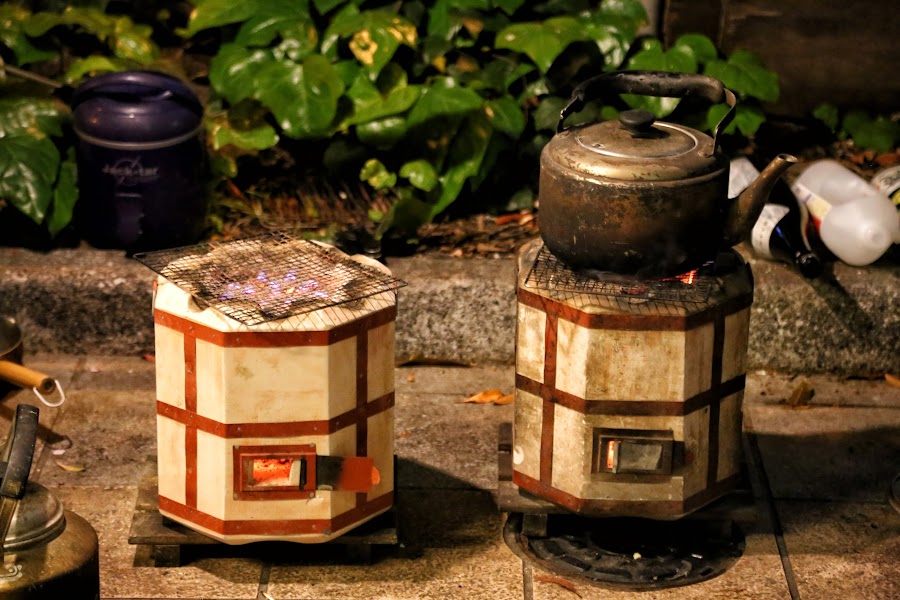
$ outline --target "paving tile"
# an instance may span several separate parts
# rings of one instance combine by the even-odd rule
[[[136,390],[155,391],[155,363],[140,357],[110,356],[86,356],[78,371],[74,383],[74,389],[79,390],[89,389],[93,390],[124,391]]]
[[[136,487],[109,489],[94,487],[74,487],[66,486],[50,490],[63,502],[66,508],[75,512],[87,520],[97,531],[100,548],[101,598],[200,598],[209,599],[256,598],[262,561],[246,556],[232,558],[225,556],[197,558],[178,568],[156,568],[151,561],[148,548],[129,545],[127,540],[136,498]],[[237,554],[247,554],[243,548],[220,547]]]
[[[803,381],[809,382],[815,392],[809,403],[812,406],[865,407],[900,408],[900,388],[892,385],[883,379],[870,380],[845,378],[826,375],[795,375],[766,371],[757,371],[748,373],[746,385],[745,403],[757,403],[765,405],[785,405],[794,389]]]
[[[887,504],[866,504],[860,503],[779,501],[777,508],[783,527],[785,542],[802,600],[894,600],[900,597],[900,515]]]
[[[136,385],[132,389],[118,390],[76,386],[69,394],[61,416],[54,424],[54,432],[69,437],[72,446],[61,455],[54,455],[50,449],[44,449],[41,454],[38,481],[49,487],[65,485],[113,487],[122,486],[136,486],[156,459],[155,392]],[[60,464],[85,469],[79,472],[64,469]]]
[[[402,490],[398,498],[399,517],[406,549],[388,553],[373,564],[364,566],[349,564],[337,557],[307,551],[304,556],[289,560],[281,559],[272,568],[267,592],[279,600],[307,598],[400,600],[405,599],[462,599],[519,600],[523,598],[521,562],[501,541],[502,518],[489,495],[482,492],[459,490],[426,491]]]
[[[488,389],[499,389],[505,393],[512,393],[515,383],[514,366],[478,367],[430,366],[408,366],[397,368],[395,372],[395,386],[398,393],[431,394],[442,394],[459,395],[462,399]]]
[[[884,502],[891,481],[900,469],[900,410],[892,408],[869,408],[813,407],[803,410],[792,409],[783,405],[749,404],[745,410],[745,430],[753,430],[759,445],[765,469],[774,498],[807,499],[834,499],[877,502]]]
[[[397,394],[395,412],[395,453],[399,456],[397,486],[401,488],[449,488],[472,487],[484,489],[497,489],[497,441],[499,423],[512,421],[512,405],[475,404],[462,402],[467,396],[461,394],[445,395],[404,393]]]
[[[532,586],[534,600],[574,600],[578,596],[559,581],[571,583],[584,600],[706,600],[712,598],[721,598],[731,600],[790,600],[790,594],[785,578],[775,540],[770,529],[763,523],[743,527],[746,538],[746,546],[744,554],[730,569],[710,580],[687,586],[648,591],[627,591],[590,585],[561,578],[538,567],[525,568],[525,586]]]

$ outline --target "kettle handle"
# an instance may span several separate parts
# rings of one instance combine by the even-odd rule
[[[631,70],[602,74],[586,80],[574,88],[569,103],[560,111],[560,120],[557,126],[557,134],[564,129],[563,123],[567,116],[584,108],[585,103],[603,91],[665,97],[675,97],[698,96],[714,104],[725,103],[729,109],[713,130],[713,147],[709,154],[715,151],[718,133],[729,125],[734,116],[736,97],[718,80],[698,74],[655,71]]]
[[[4,542],[14,513],[19,501],[25,494],[34,454],[37,434],[39,409],[29,404],[19,404],[16,409],[15,419],[11,426],[5,443],[0,452],[0,459],[5,463],[0,484],[0,558],[4,553]]]

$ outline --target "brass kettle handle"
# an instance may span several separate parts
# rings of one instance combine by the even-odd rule
[[[574,88],[569,102],[561,111],[556,133],[564,131],[564,121],[570,114],[582,110],[587,102],[597,96],[603,91],[609,91],[661,97],[677,97],[698,96],[714,104],[725,103],[729,109],[713,130],[713,147],[706,156],[713,154],[717,145],[717,134],[729,125],[734,116],[736,96],[719,81],[705,75],[659,71],[628,70],[602,74],[586,80]]]

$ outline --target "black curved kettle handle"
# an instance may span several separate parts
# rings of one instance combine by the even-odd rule
[[[583,109],[586,103],[604,91],[662,97],[679,97],[694,96],[702,98],[713,104],[725,103],[729,110],[716,126],[713,133],[714,147],[717,136],[733,119],[736,96],[719,81],[710,77],[698,74],[657,71],[626,70],[603,74],[589,79],[576,86],[571,95],[569,103],[561,110],[557,133],[564,129],[563,123],[566,117]]]
[[[0,498],[8,498],[14,500],[19,500],[24,496],[33,459],[37,435],[39,408],[26,404],[19,404],[16,409],[16,414],[0,457],[6,464],[0,485]]]

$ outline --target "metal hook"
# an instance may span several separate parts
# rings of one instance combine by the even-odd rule
[[[54,380],[55,384],[58,391],[62,399],[56,403],[52,403],[47,401],[37,388],[33,388],[33,391],[36,395],[46,406],[55,408],[60,406],[64,403],[66,399],[65,394],[58,380]]]

